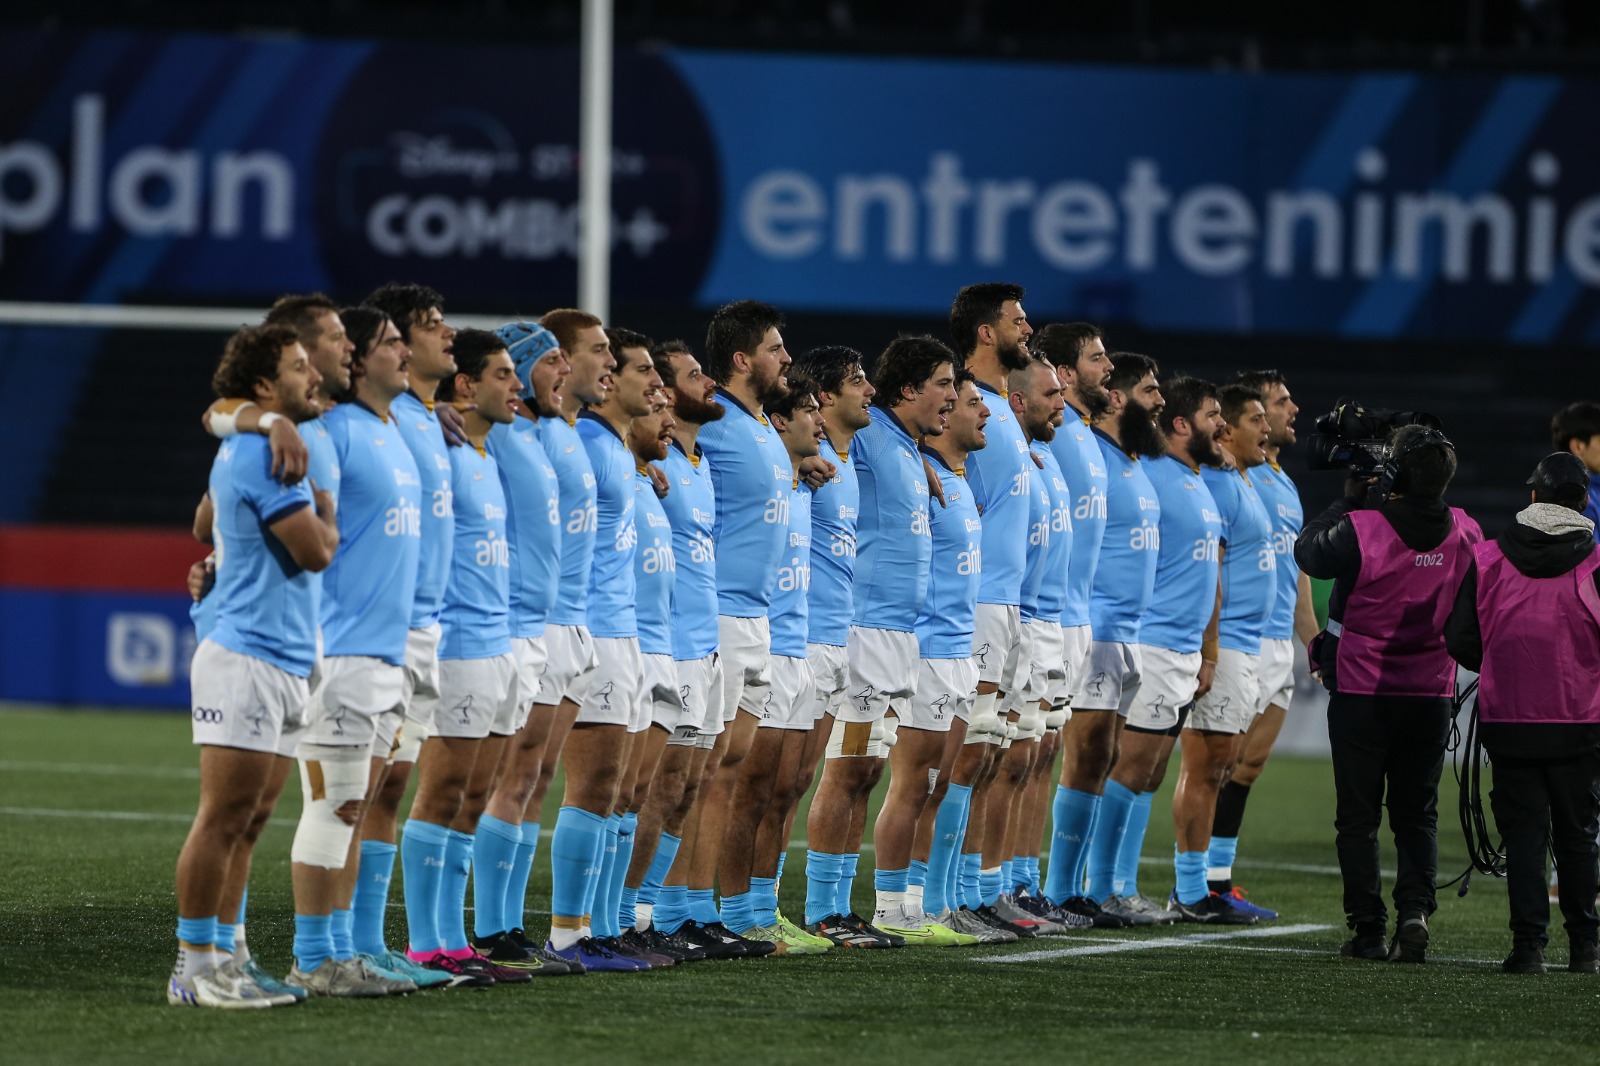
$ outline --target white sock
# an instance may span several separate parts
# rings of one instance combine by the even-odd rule
[[[925,885],[909,885],[905,899],[905,910],[914,915],[924,913],[923,903],[924,899]]]
[[[582,929],[568,929],[552,927],[550,934],[550,942],[553,948],[558,951],[565,950],[571,947],[588,934]]]
[[[246,940],[245,925],[239,923],[235,928],[235,949],[232,957],[241,967],[248,963],[252,957]]]
[[[639,902],[635,906],[636,920],[634,928],[642,932],[650,929],[653,921],[653,904]]]
[[[213,967],[225,961],[225,957],[208,948],[198,949],[189,949],[179,946],[174,970],[178,976],[185,979],[190,978],[209,968]]]
[[[904,910],[907,892],[879,890],[877,894],[877,913],[885,915],[892,915]]]

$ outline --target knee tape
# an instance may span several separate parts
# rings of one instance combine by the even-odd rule
[[[878,747],[882,737],[881,723],[851,722],[835,719],[824,756],[829,759],[840,758],[871,757],[881,754]]]
[[[890,749],[899,741],[897,735],[900,722],[899,717],[887,716],[875,726],[876,754],[880,757],[888,757]]]
[[[968,725],[968,735],[1004,737],[1006,730],[1006,724],[997,711],[998,693],[977,694]]]
[[[1015,727],[1017,732],[1012,739],[1034,739],[1042,736],[1045,728],[1045,715],[1037,702],[1028,701],[1019,710],[1019,716]]]
[[[1049,730],[1059,729],[1069,721],[1071,716],[1071,709],[1064,704],[1054,705],[1044,716],[1044,727]]]
[[[336,747],[306,743],[300,748],[299,759],[304,805],[291,850],[292,862],[329,869],[341,869],[345,864],[354,828],[345,823],[336,812],[347,803],[365,798],[368,781],[368,750],[363,747]]]

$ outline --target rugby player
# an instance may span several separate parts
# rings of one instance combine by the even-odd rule
[[[339,472],[321,416],[297,426],[288,419],[267,419],[253,401],[234,398],[216,400],[202,416],[202,423],[214,436],[225,440],[236,432],[255,432],[267,437],[273,456],[272,473],[286,484],[296,483],[309,466],[319,486],[326,488],[337,504]],[[268,311],[263,324],[292,328],[319,374],[318,399],[322,413],[330,411],[350,387],[352,346],[335,303],[322,293],[281,296]],[[309,995],[302,987],[285,984],[251,961],[245,934],[250,849],[239,849],[242,863],[231,870],[219,914],[219,942],[225,947],[230,941],[243,969],[262,987],[277,994]],[[303,730],[304,721],[297,721],[295,728],[284,732],[281,755],[256,818],[245,833],[252,846],[265,826],[270,809],[275,805]],[[314,612],[320,617],[321,574],[311,577]],[[310,682],[314,689],[318,673],[314,667]]]
[[[1055,364],[1069,410],[1064,424],[1050,444],[1072,497],[1073,534],[1062,613],[1064,688],[1070,710],[1085,679],[1092,640],[1089,603],[1106,521],[1106,467],[1091,425],[1094,419],[1110,409],[1111,400],[1104,384],[1113,369],[1099,329],[1089,323],[1050,324],[1030,338],[1030,348]],[[1051,876],[1061,885],[1080,886],[1069,894],[1082,890],[1086,849],[1077,830],[1064,837],[1053,834],[1049,843]],[[1059,797],[1073,779],[1075,735],[1089,720],[1080,718],[1062,725],[1062,770],[1055,796]],[[1069,871],[1058,865],[1060,846],[1070,846],[1079,859],[1077,868]]]
[[[716,399],[726,410],[724,418],[702,425],[697,441],[711,470],[717,508],[715,532],[719,605],[719,647],[724,673],[723,714],[726,725],[712,759],[717,761],[706,784],[691,883],[708,883],[714,873],[722,893],[721,923],[736,931],[754,927],[748,883],[761,813],[734,809],[731,800],[743,777],[769,781],[777,771],[778,737],[757,739],[759,716],[771,684],[769,609],[787,533],[786,515],[793,477],[787,449],[762,410],[765,403],[783,396],[790,359],[780,331],[785,321],[774,307],[748,299],[723,306],[713,316],[705,343],[706,366],[719,384]],[[702,909],[693,916],[704,924],[719,920],[719,916]],[[745,766],[753,748],[756,760]]]
[[[1008,374],[1029,366],[1028,340],[1033,332],[1022,306],[1023,288],[1007,283],[980,283],[960,290],[950,311],[950,332],[992,412],[987,431],[989,445],[969,458],[966,477],[983,516],[983,569],[979,590],[973,654],[980,670],[977,697],[966,739],[992,748],[976,778],[963,860],[963,881],[970,883],[977,865],[977,904],[972,911],[981,919],[1016,935],[1031,936],[1031,931],[1000,918],[992,909],[1004,890],[999,854],[1004,843],[988,841],[991,833],[1004,831],[1013,790],[1003,785],[995,801],[1004,809],[991,818],[988,801],[1000,763],[999,747],[1013,735],[1022,696],[1031,674],[1031,653],[1020,617],[1021,589],[1026,563],[1033,477],[1037,468],[1029,455],[1027,440],[1006,396]]]
[[[911,851],[913,872],[921,864],[923,877],[920,892],[914,881],[907,895],[906,911],[928,915],[955,934],[959,944],[1001,942],[1016,938],[991,927],[963,908],[955,890],[954,876],[970,800],[972,763],[961,781],[952,780],[976,695],[977,669],[971,657],[977,592],[982,569],[981,518],[964,474],[968,455],[986,445],[984,429],[991,414],[970,371],[963,368],[955,373],[956,403],[947,416],[948,429],[922,446],[922,454],[931,462],[940,481],[944,505],[929,508],[933,545],[928,591],[915,625],[920,659],[916,692],[911,699],[904,729],[915,747],[926,732],[940,744]],[[902,777],[897,769],[890,788]]]
[[[614,367],[603,400],[578,412],[575,431],[587,454],[596,490],[594,547],[587,588],[587,628],[594,646],[589,668],[572,683],[579,694],[577,715],[563,748],[564,790],[557,837],[552,843],[553,883],[550,949],[562,958],[578,961],[589,970],[637,973],[673,961],[665,956],[644,957],[621,945],[618,913],[631,840],[621,841],[623,816],[618,805],[635,740],[649,725],[649,707],[641,698],[644,676],[637,621],[635,567],[639,536],[635,515],[636,461],[626,442],[632,420],[647,414],[660,382],[646,344],[610,345]]]
[[[570,365],[565,387],[558,391],[559,416],[539,419],[540,440],[557,474],[561,518],[560,585],[546,628],[547,662],[529,718],[550,718],[550,727],[540,758],[538,772],[525,806],[523,841],[538,837],[542,807],[594,665],[594,645],[588,626],[588,600],[596,545],[597,499],[596,479],[585,444],[575,429],[580,411],[604,401],[609,392],[616,363],[600,318],[576,308],[559,308],[546,313],[538,324],[555,336],[560,354]],[[553,877],[558,869],[565,885],[582,884],[594,844],[586,816],[563,806],[551,837],[551,862]],[[563,958],[583,966],[568,953]],[[572,940],[567,930],[558,939]],[[559,358],[552,352],[539,360]],[[581,898],[568,903],[581,908]]]
[[[194,738],[200,748],[200,804],[177,864],[178,956],[167,986],[168,1003],[223,1008],[255,1008],[294,1003],[297,996],[269,994],[243,972],[236,960],[218,951],[218,915],[228,874],[249,825],[256,818],[280,752],[284,725],[302,720],[309,694],[307,681],[316,657],[316,630],[311,575],[329,566],[339,542],[332,495],[312,485],[285,486],[273,480],[270,446],[261,436],[246,435],[224,442],[213,465],[208,492],[210,520],[195,533],[216,546],[216,622],[195,653],[191,668]],[[277,326],[241,329],[229,341],[212,382],[220,398],[253,401],[261,414],[300,423],[317,416],[319,376],[293,330]],[[293,569],[278,561],[286,553]]]
[[[1137,926],[1171,922],[1179,915],[1137,892],[1137,865],[1149,817],[1151,798],[1163,780],[1174,744],[1196,696],[1210,686],[1213,667],[1202,663],[1201,643],[1215,606],[1221,519],[1200,469],[1222,462],[1217,439],[1224,426],[1214,384],[1183,376],[1164,382],[1160,424],[1165,440],[1165,456],[1141,460],[1161,507],[1155,582],[1160,591],[1140,620],[1138,639],[1140,677],[1105,790],[1090,846],[1088,896],[1105,911]]]
[[[669,391],[676,426],[672,446],[663,467],[671,486],[663,504],[673,528],[674,555],[678,568],[672,611],[673,649],[685,719],[668,743],[656,781],[640,819],[641,826],[660,821],[657,851],[640,885],[637,924],[657,933],[645,938],[651,950],[681,954],[690,962],[698,952],[711,959],[741,958],[764,950],[727,929],[718,919],[714,904],[715,860],[696,861],[706,781],[714,775],[719,757],[718,740],[724,730],[722,662],[718,653],[719,601],[717,589],[716,500],[710,465],[705,462],[697,440],[703,425],[721,420],[730,409],[715,401],[716,383],[703,369],[685,342],[669,341],[654,353],[656,367]]]
[[[1277,599],[1276,568],[1272,521],[1252,482],[1251,471],[1265,464],[1270,428],[1258,391],[1232,383],[1218,390],[1224,422],[1222,445],[1234,462],[1227,468],[1206,468],[1202,473],[1219,509],[1222,525],[1218,611],[1206,634],[1202,656],[1216,671],[1210,689],[1198,698],[1180,736],[1182,763],[1172,802],[1176,834],[1174,905],[1184,920],[1212,924],[1254,924],[1259,917],[1233,905],[1206,885],[1207,856],[1218,791],[1230,775],[1242,749],[1243,737],[1260,706],[1259,662],[1263,629]]]
[[[418,786],[405,829],[406,901],[412,961],[454,975],[458,969],[502,983],[522,983],[532,976],[526,971],[493,964],[473,948],[465,931],[464,910],[477,828],[506,740],[518,731],[517,664],[510,639],[510,550],[506,534],[506,502],[496,463],[486,450],[490,427],[511,424],[521,386],[503,341],[491,332],[467,329],[455,335],[452,348],[458,371],[439,384],[437,399],[463,407],[468,446],[450,449],[451,489],[455,516],[452,555],[440,618],[438,696],[432,720],[418,723],[428,731],[417,758]]]
[[[750,876],[750,893],[755,926],[745,929],[731,927],[748,939],[772,941],[783,954],[821,954],[831,949],[833,942],[778,919],[777,891],[780,859],[787,841],[782,831],[800,798],[800,774],[806,741],[816,722],[811,669],[806,660],[812,551],[812,489],[801,480],[800,464],[819,455],[822,427],[814,382],[791,369],[783,396],[766,401],[763,410],[788,452],[793,480],[787,503],[787,537],[769,613],[771,641],[771,681],[751,752],[772,744],[766,737],[777,737],[772,776],[745,774],[733,796],[734,809],[754,816],[757,826]],[[763,837],[761,825],[770,829]]]
[[[548,657],[545,630],[559,593],[561,517],[558,475],[540,440],[540,421],[560,418],[560,396],[571,367],[553,334],[534,323],[516,322],[501,327],[496,333],[506,345],[522,389],[513,424],[491,426],[486,449],[496,462],[507,502],[506,532],[511,562],[510,604],[512,644],[517,663],[517,719],[524,721],[513,742],[506,744],[475,838],[473,864],[474,946],[493,962],[544,977],[581,971],[578,964],[556,959],[525,934],[526,892],[538,842],[538,822],[525,823],[527,803],[535,785],[557,708],[536,703]]]
[[[311,696],[308,730],[298,753],[304,805],[291,852],[296,904],[295,967],[288,982],[322,995],[361,995],[416,991],[417,983],[386,968],[376,956],[356,958],[351,903],[360,859],[354,845],[369,800],[377,788],[404,714],[404,651],[415,591],[421,539],[421,484],[414,458],[396,435],[391,406],[408,388],[409,352],[393,323],[381,312],[353,307],[339,315],[341,339],[348,329],[359,345],[359,372],[348,398],[319,420],[314,456],[327,447],[337,471],[342,519],[342,545],[320,583],[321,655]]]
[[[859,482],[858,560],[853,587],[854,611],[846,645],[850,676],[846,700],[839,706],[828,744],[822,779],[809,812],[806,915],[809,932],[826,938],[853,913],[842,874],[846,856],[859,851],[859,838],[852,839],[852,816],[858,800],[870,788],[880,760],[894,747],[895,733],[917,681],[918,655],[915,624],[926,596],[933,548],[928,512],[929,486],[916,439],[942,434],[955,401],[953,353],[944,344],[926,336],[898,338],[878,357],[869,425],[857,433],[853,442]],[[902,913],[909,882],[910,849],[916,821],[914,814],[877,846],[875,883],[880,913]],[[925,943],[946,939],[943,928],[927,931]]]
[[[655,359],[651,357],[664,386],[653,395],[651,414],[631,420],[629,443],[637,468],[634,484],[636,524],[641,538],[634,568],[639,597],[637,615],[645,682],[641,693],[650,717],[650,729],[636,740],[630,781],[624,783],[625,828],[631,828],[634,844],[622,883],[619,919],[621,945],[627,949],[665,956],[675,962],[697,961],[706,957],[705,950],[651,929],[649,903],[645,904],[644,929],[639,928],[640,892],[660,849],[669,811],[675,813],[684,795],[693,743],[668,749],[668,741],[681,734],[691,740],[704,715],[697,705],[693,725],[685,731],[686,702],[673,653],[673,603],[677,580],[677,537],[663,501],[673,496],[673,489],[660,496],[652,471],[668,459],[676,428],[670,396]],[[647,338],[629,331],[612,330],[613,341],[621,348],[646,347]],[[678,851],[676,842],[668,842],[667,870]]]
[[[1154,360],[1131,352],[1110,355],[1113,368],[1105,383],[1111,405],[1095,419],[1094,429],[1107,473],[1107,519],[1090,596],[1092,643],[1087,674],[1073,697],[1073,727],[1062,773],[1068,784],[1058,787],[1053,804],[1054,831],[1045,893],[1047,900],[1067,911],[1087,916],[1099,926],[1120,927],[1124,920],[1102,912],[1077,879],[1124,722],[1139,684],[1138,628],[1152,595],[1159,545],[1160,501],[1139,459],[1161,456],[1166,449],[1159,421],[1164,404]]]
[[[422,534],[416,587],[409,625],[405,662],[405,717],[382,784],[363,820],[360,873],[352,903],[356,949],[381,960],[385,969],[406,975],[420,985],[438,983],[441,972],[450,984],[485,986],[493,980],[441,961],[438,972],[421,967],[402,950],[389,950],[384,937],[384,923],[396,848],[398,811],[438,699],[438,652],[441,612],[455,538],[450,457],[435,400],[440,384],[456,372],[452,349],[455,332],[443,319],[443,296],[424,285],[388,284],[372,292],[362,304],[387,316],[411,353],[408,369],[409,390],[396,398],[391,408],[399,436],[413,455],[422,483]],[[427,860],[435,857],[432,847],[411,846],[401,858],[406,871],[415,870],[418,885],[428,879]],[[412,876],[406,877],[409,913]]]
[[[1277,598],[1262,636],[1260,678],[1263,705],[1248,728],[1242,752],[1230,778],[1219,793],[1207,863],[1207,886],[1233,905],[1266,921],[1277,917],[1277,912],[1254,904],[1233,882],[1232,873],[1243,816],[1251,787],[1259,778],[1286,717],[1295,688],[1295,640],[1305,647],[1318,631],[1309,579],[1294,562],[1293,547],[1303,523],[1303,511],[1297,487],[1278,464],[1282,449],[1296,443],[1294,420],[1298,410],[1283,376],[1275,370],[1254,370],[1238,374],[1237,382],[1260,391],[1270,430],[1266,447],[1267,463],[1251,469],[1251,481],[1265,503],[1274,526],[1273,544],[1276,555]]]
[[[852,581],[855,561],[859,487],[849,451],[855,434],[869,423],[873,387],[861,364],[861,353],[844,345],[813,348],[795,360],[793,370],[815,383],[823,427],[818,457],[833,471],[816,489],[811,504],[812,533],[806,657],[812,674],[813,726],[805,735],[797,779],[788,784],[798,798],[810,790],[814,783],[831,733],[838,704],[844,699],[848,683],[846,646],[852,609]],[[771,810],[758,831],[758,848],[778,847],[777,878],[781,880],[798,803],[789,803],[787,816],[780,823]],[[844,926],[836,928],[829,942],[861,947],[884,947],[889,940],[866,930],[864,919],[846,913]],[[852,814],[851,837],[858,840],[865,830],[865,800]],[[778,910],[778,927],[788,936],[805,932]]]

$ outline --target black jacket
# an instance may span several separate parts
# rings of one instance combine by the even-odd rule
[[[1507,559],[1521,574],[1531,578],[1554,578],[1570,572],[1597,549],[1592,533],[1580,528],[1554,534],[1538,528],[1524,518],[1531,512],[1526,511],[1496,540]],[[1535,724],[1483,723],[1479,728],[1481,737],[1492,758],[1545,760],[1574,757],[1600,743],[1600,725],[1556,723]],[[1444,630],[1447,646],[1453,658],[1465,668],[1480,671],[1483,657],[1482,633],[1477,613],[1477,573],[1473,563],[1465,575]],[[1600,572],[1596,573],[1596,584],[1600,589]],[[1547,624],[1563,624],[1555,619]]]

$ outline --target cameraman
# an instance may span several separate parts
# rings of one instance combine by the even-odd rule
[[[1368,481],[1353,477],[1346,482],[1346,496],[1305,526],[1295,545],[1295,560],[1310,577],[1334,580],[1327,628],[1312,641],[1311,660],[1331,694],[1327,711],[1337,798],[1336,835],[1347,921],[1354,934],[1340,949],[1348,957],[1425,962],[1429,916],[1435,909],[1437,794],[1450,722],[1455,673],[1441,630],[1482,530],[1463,511],[1445,505],[1442,497],[1458,466],[1452,444],[1436,429],[1409,424],[1394,431],[1387,446],[1376,500],[1368,506]],[[1385,948],[1388,915],[1382,898],[1377,836],[1386,795],[1399,862],[1393,896],[1399,920],[1394,940]]]
[[[1450,652],[1461,665],[1480,673],[1477,706],[1481,739],[1494,765],[1493,812],[1504,841],[1513,950],[1502,966],[1509,973],[1543,973],[1549,911],[1544,862],[1547,840],[1552,845],[1561,886],[1560,901],[1570,942],[1569,971],[1600,973],[1600,922],[1596,910],[1600,767],[1600,690],[1593,671],[1600,660],[1600,553],[1593,539],[1594,523],[1581,513],[1588,499],[1589,475],[1578,455],[1560,451],[1541,460],[1530,480],[1533,501],[1495,542],[1477,545],[1444,631]]]

